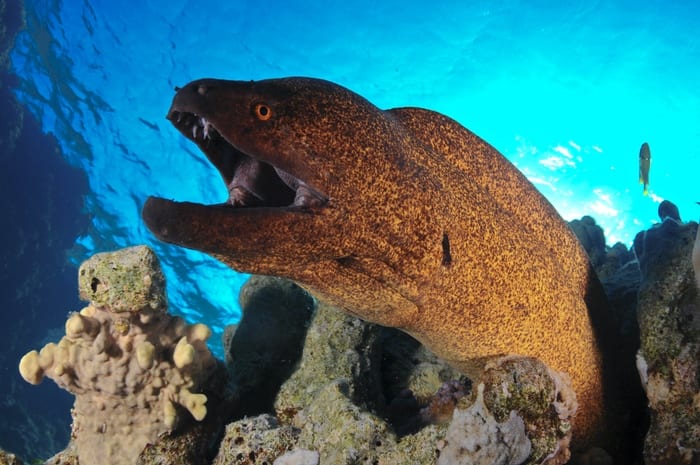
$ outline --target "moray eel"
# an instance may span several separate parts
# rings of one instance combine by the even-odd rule
[[[240,272],[285,277],[294,280],[316,296],[362,319],[406,331],[451,364],[474,377],[488,358],[508,354],[534,356],[570,376],[580,405],[574,422],[574,444],[588,444],[604,427],[605,352],[599,340],[606,316],[591,303],[602,295],[584,250],[561,217],[525,177],[490,145],[448,117],[422,108],[380,109],[353,92],[330,82],[303,77],[256,81],[197,80],[178,90],[167,118],[198,146],[218,169],[230,193],[227,204],[209,206],[150,197],[145,204],[142,218],[160,240],[209,253]]]

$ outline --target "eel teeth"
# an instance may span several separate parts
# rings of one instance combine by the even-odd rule
[[[210,139],[211,135],[210,131],[213,129],[213,125],[206,120],[203,116],[200,120],[200,124],[202,125],[203,129],[203,134],[205,139]]]

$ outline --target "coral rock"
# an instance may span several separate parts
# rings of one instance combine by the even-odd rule
[[[653,228],[637,235],[634,242],[634,248],[639,260],[642,277],[639,293],[638,314],[641,336],[641,345],[637,360],[637,366],[646,391],[651,412],[651,423],[644,447],[644,459],[647,464],[697,464],[700,460],[700,364],[700,297],[691,259],[697,235],[697,223],[680,224],[675,221],[665,221]]]
[[[320,455],[317,451],[313,451],[302,449],[295,449],[295,450],[288,452],[276,459],[273,465],[319,465],[320,461]]]
[[[242,465],[271,464],[277,458],[292,449],[297,440],[299,431],[291,426],[280,426],[275,418],[267,414],[255,417],[247,418],[228,424],[217,455],[212,465]]]
[[[437,465],[468,464],[519,465],[527,459],[531,451],[531,444],[525,433],[525,424],[521,417],[517,415],[515,411],[511,411],[504,422],[499,423],[485,406],[483,396],[484,384],[479,384],[477,388],[478,392],[476,402],[468,408],[455,410],[453,418],[445,438],[446,444],[440,454]]]
[[[662,222],[668,219],[673,220],[677,222],[681,222],[680,214],[677,206],[673,203],[668,200],[664,200],[659,204],[658,211],[658,216]]]
[[[569,226],[575,234],[586,251],[594,267],[601,265],[605,259],[606,251],[606,244],[603,229],[598,226],[593,218],[589,216],[583,216],[580,220],[576,219],[569,222]]]
[[[292,375],[279,388],[274,405],[276,418],[266,415],[243,419],[229,425],[215,463],[259,464],[266,463],[331,463],[336,465],[366,463],[382,465],[434,465],[438,459],[443,463],[488,463],[500,457],[501,463],[562,464],[568,459],[572,417],[576,409],[576,401],[567,376],[553,371],[536,359],[525,357],[501,357],[488,362],[482,378],[480,395],[471,392],[471,382],[423,349],[419,343],[399,331],[364,322],[320,302],[306,334],[301,360]],[[264,322],[273,321],[276,328],[285,317],[275,313],[287,311],[283,300],[278,306],[268,301],[264,312],[258,313],[255,308],[246,309],[234,339],[238,349],[230,351],[235,366],[237,357],[246,360],[246,346],[235,340],[243,328],[258,328]],[[260,278],[242,295],[242,303],[256,295],[287,295],[284,280]],[[243,405],[256,391],[256,383],[263,383],[259,376],[252,376],[249,384],[237,383]],[[462,449],[470,441],[479,441],[479,453],[464,455]],[[261,363],[264,370],[273,368],[269,363]],[[482,420],[487,416],[491,419],[485,427]],[[279,353],[272,340],[270,350]],[[467,432],[479,431],[480,437],[473,436]]]
[[[381,381],[379,377],[379,327],[343,313],[333,307],[321,303],[317,310],[312,324],[308,329],[302,357],[299,365],[288,381],[283,384],[275,402],[275,407],[278,417],[282,418],[306,407],[311,404],[318,392],[335,380],[344,380],[348,394],[351,399],[373,405],[378,403]]]
[[[20,372],[27,381],[36,384],[46,375],[62,387],[77,396],[73,410],[73,436],[81,465],[115,464],[133,464],[145,445],[156,440],[159,434],[172,431],[180,420],[190,416],[202,421],[206,414],[206,395],[198,392],[217,363],[204,342],[209,332],[196,325],[188,326],[183,320],[166,313],[165,282],[155,255],[147,247],[135,247],[112,253],[97,254],[80,266],[79,285],[82,297],[90,299],[90,305],[79,312],[71,314],[66,323],[66,334],[57,344],[49,343],[38,352],[33,351],[24,356],[20,363]]]
[[[338,380],[324,386],[316,395],[308,407],[298,413],[292,423],[301,430],[298,445],[304,448],[316,450],[320,453],[321,463],[344,465],[352,465],[358,463],[374,463],[379,461],[380,456],[395,447],[396,439],[388,424],[382,419],[352,402],[349,384],[344,380]]]

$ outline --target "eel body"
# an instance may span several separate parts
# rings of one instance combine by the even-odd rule
[[[206,79],[191,82],[177,92],[167,118],[187,137],[195,142],[219,170],[230,195],[227,204],[209,206],[149,197],[142,214],[147,225],[160,240],[207,252],[240,272],[288,277],[309,290],[313,295],[365,320],[404,330],[457,368],[474,376],[489,357],[511,354],[538,357],[549,366],[570,376],[579,405],[574,421],[574,444],[588,444],[593,437],[604,432],[605,351],[600,342],[606,316],[593,302],[604,300],[584,250],[561,217],[525,177],[491,146],[447,116],[419,108],[380,109],[353,92],[327,81],[307,78],[286,78],[260,81],[229,81]]]

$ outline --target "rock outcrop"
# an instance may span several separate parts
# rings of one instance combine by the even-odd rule
[[[639,261],[641,280],[639,292],[638,314],[641,337],[641,345],[637,359],[637,367],[648,397],[651,416],[651,423],[644,445],[644,456],[646,464],[696,464],[700,459],[700,298],[692,260],[698,226],[696,222],[680,223],[671,218],[662,223],[637,235],[634,242],[634,249]]]
[[[296,369],[280,387],[274,402],[274,417],[267,413],[230,424],[215,463],[261,464],[285,457],[318,457],[319,463],[348,464],[373,463],[384,464],[482,463],[564,463],[569,457],[570,419],[576,408],[576,402],[565,375],[551,371],[540,362],[527,357],[508,357],[490,362],[475,391],[463,376],[436,358],[408,336],[398,331],[367,323],[321,303],[315,310],[313,320],[304,335],[303,353]],[[242,295],[265,292],[266,284],[271,292],[279,292],[281,286],[293,295],[299,291],[275,278],[256,277],[243,288]],[[271,305],[259,315],[253,305],[246,305],[240,327],[258,327],[254,320],[275,321],[289,317],[275,314]],[[240,363],[237,376],[242,379],[258,379],[254,365]],[[242,406],[255,389],[247,384],[239,399]],[[250,336],[236,332],[228,346],[244,347],[235,338]],[[278,307],[278,312],[301,311],[283,304]],[[281,303],[290,299],[278,294]],[[291,299],[303,306],[304,299]],[[238,354],[232,351],[234,363]]]

